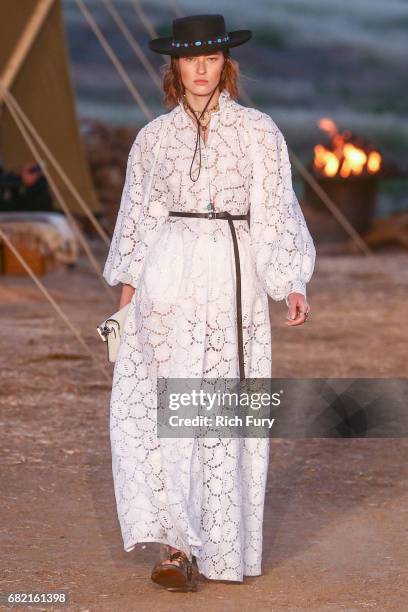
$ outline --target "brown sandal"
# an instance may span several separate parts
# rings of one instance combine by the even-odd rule
[[[154,582],[163,586],[170,591],[179,591],[184,592],[197,590],[197,577],[191,562],[183,551],[178,551],[169,555],[169,557],[163,561],[157,563],[152,570],[151,578]],[[177,561],[177,564],[167,562],[169,561]]]

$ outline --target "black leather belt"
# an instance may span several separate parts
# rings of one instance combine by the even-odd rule
[[[248,220],[248,215],[244,214],[239,214],[233,215],[226,211],[216,211],[212,210],[207,213],[173,211],[169,211],[169,216],[188,217],[194,217],[210,219],[227,219],[228,221],[233,243],[235,263],[236,281],[236,301],[237,323],[238,356],[239,364],[239,369],[240,381],[245,380],[244,354],[243,347],[242,312],[241,289],[241,277],[239,253],[238,244],[233,220]]]

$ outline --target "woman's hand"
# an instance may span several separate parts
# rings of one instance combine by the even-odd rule
[[[120,309],[126,305],[131,302],[135,289],[134,287],[128,284],[123,284],[122,287],[121,295],[119,305],[119,309]]]
[[[288,311],[287,319],[290,319],[285,323],[289,326],[293,326],[300,325],[306,322],[310,307],[306,301],[305,297],[302,293],[294,292],[288,295],[289,308]]]

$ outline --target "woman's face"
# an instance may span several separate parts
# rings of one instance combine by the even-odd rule
[[[219,82],[225,59],[221,50],[210,54],[195,56],[180,56],[179,61],[180,75],[185,88],[189,92],[194,95],[210,95]]]

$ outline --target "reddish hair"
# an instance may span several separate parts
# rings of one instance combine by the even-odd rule
[[[163,102],[165,107],[171,109],[177,105],[183,96],[184,90],[184,86],[182,82],[179,65],[179,57],[171,56],[170,62],[161,67],[164,68],[163,81],[164,97]],[[229,50],[223,50],[223,54],[225,59],[221,75],[219,87],[220,92],[226,89],[233,99],[238,98],[239,92],[237,83],[239,76],[239,66],[237,61],[231,58]]]

